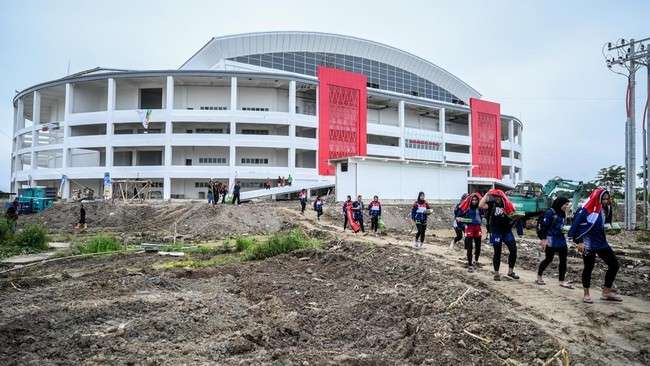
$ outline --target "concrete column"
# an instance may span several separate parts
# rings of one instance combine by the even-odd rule
[[[292,81],[289,82],[289,93],[288,108],[289,114],[295,114],[296,112],[296,82],[292,80]]]
[[[39,91],[33,91],[33,110],[32,114],[33,118],[32,135],[31,160],[32,161],[31,166],[32,171],[38,168],[37,154],[34,149],[38,146],[38,135],[40,120],[40,116],[41,96]]]
[[[132,150],[132,158],[131,165],[133,166],[137,166],[137,150],[133,149]]]
[[[439,129],[441,133],[441,142],[442,162],[446,164],[446,109],[442,107],[439,111]]]
[[[516,180],[514,170],[515,166],[514,165],[514,149],[515,145],[514,140],[514,119],[513,121],[512,119],[508,121],[508,139],[510,146],[509,158],[510,162],[510,170],[509,174],[512,182],[514,185]]]
[[[25,127],[24,108],[24,103],[23,98],[18,99],[17,112],[17,126],[16,130],[21,129]]]
[[[519,181],[523,181],[523,127],[519,129],[519,141],[520,153],[520,157],[519,159],[521,163],[521,165],[519,173]]]
[[[64,182],[62,189],[62,197],[60,197],[64,200],[69,200],[70,198],[71,186],[69,178]]]
[[[237,110],[237,100],[238,96],[237,89],[237,78],[235,77],[231,77],[231,91],[230,110],[233,110],[231,111]]]
[[[171,167],[172,163],[172,148],[171,144],[166,144],[164,148],[164,165],[167,167]]]
[[[69,120],[69,116],[72,112],[72,109],[74,101],[73,99],[74,95],[73,90],[74,86],[70,83],[66,83],[65,92],[64,114],[64,118],[66,121]]]
[[[166,81],[166,109],[169,111],[174,109],[174,80],[173,76],[167,76]]]
[[[469,141],[468,146],[469,144],[470,164],[470,176],[473,176],[473,167],[474,161],[473,163],[472,144],[472,126],[471,113],[468,113],[468,133]]]
[[[106,128],[107,142],[105,148],[105,165],[110,174],[113,172],[109,169],[113,167],[113,160],[114,156],[113,151],[112,140],[114,121],[114,114],[116,99],[116,84],[113,78],[108,78],[107,97],[107,115]]]
[[[405,131],[405,101],[400,100],[398,106],[398,118],[400,130],[400,139],[399,143],[400,147],[400,157],[403,161],[405,158],[405,144],[406,140]]]
[[[114,150],[113,146],[109,144],[109,145],[106,146],[105,155],[105,164],[108,171],[111,172],[108,168],[112,168],[114,164],[113,160],[114,158]]]
[[[171,198],[171,178],[169,177],[164,177],[163,180],[163,199],[166,200],[170,200]]]

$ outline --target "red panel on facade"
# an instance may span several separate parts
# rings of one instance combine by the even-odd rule
[[[472,142],[472,176],[477,177],[484,177],[502,179],[501,153],[501,137],[500,104],[473,98],[470,98]]]
[[[318,167],[320,175],[335,175],[335,168],[327,162],[330,159],[352,156],[362,156],[367,154],[367,138],[366,134],[367,124],[367,78],[364,74],[355,73],[319,66],[317,72],[319,83],[318,90],[319,128]]]

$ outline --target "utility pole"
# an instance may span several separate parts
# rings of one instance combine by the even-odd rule
[[[627,77],[626,108],[625,145],[625,167],[626,171],[625,194],[625,221],[624,225],[626,230],[636,230],[636,143],[635,135],[636,131],[635,118],[635,81],[636,71],[643,66],[650,67],[650,37],[638,41],[621,39],[614,44],[608,42],[603,48],[603,54],[606,59],[606,65],[610,70]],[[647,132],[647,127],[644,119],[642,124],[643,138],[643,157],[644,211],[644,225],[646,229],[650,228],[648,214],[648,157],[647,150],[650,143],[650,137]],[[613,70],[614,66],[627,70],[627,75]],[[609,54],[605,55],[605,46]],[[650,80],[650,69],[649,72],[649,82]]]

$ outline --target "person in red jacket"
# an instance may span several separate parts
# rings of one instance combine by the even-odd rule
[[[378,230],[379,226],[379,220],[381,216],[381,204],[379,200],[378,201],[378,196],[374,195],[373,199],[368,206],[369,214],[371,218],[371,230],[375,232],[375,234]]]
[[[417,249],[421,248],[424,242],[428,216],[430,213],[430,207],[425,198],[424,192],[419,192],[417,200],[413,204],[411,212],[411,217],[417,229],[417,233],[413,242],[413,247]],[[418,240],[420,241],[418,244]]]

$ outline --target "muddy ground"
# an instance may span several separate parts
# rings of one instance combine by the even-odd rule
[[[461,246],[449,251],[448,207],[440,206],[430,224],[430,234],[425,251],[409,250],[408,206],[384,206],[384,220],[391,230],[379,236],[342,233],[339,206],[331,204],[319,224],[311,210],[301,217],[294,202],[212,207],[196,203],[161,205],[112,205],[87,204],[89,232],[111,231],[130,238],[169,240],[176,222],[177,232],[188,241],[211,240],[244,233],[261,234],[297,226],[323,241],[324,249],[298,252],[261,261],[216,266],[200,269],[162,269],[161,264],[179,259],[141,253],[56,261],[0,275],[0,364],[174,364],[361,365],[389,364],[538,365],[565,346],[571,355],[571,365],[650,365],[650,308],[647,272],[648,259],[647,245],[628,233],[612,239],[623,264],[617,283],[627,301],[623,304],[596,304],[592,307],[581,304],[579,282],[580,258],[572,251],[569,276],[578,282],[574,292],[549,286],[543,289],[533,285],[537,243],[530,234],[520,242],[519,269],[522,281],[493,283],[488,265],[472,275],[464,270]],[[76,206],[69,205],[21,221],[46,221],[55,233],[75,236]],[[490,248],[485,244],[482,263],[489,264]],[[594,286],[602,279],[602,267],[596,267]],[[556,273],[557,260],[546,270],[549,277]],[[450,307],[469,287],[470,291],[461,303]]]

